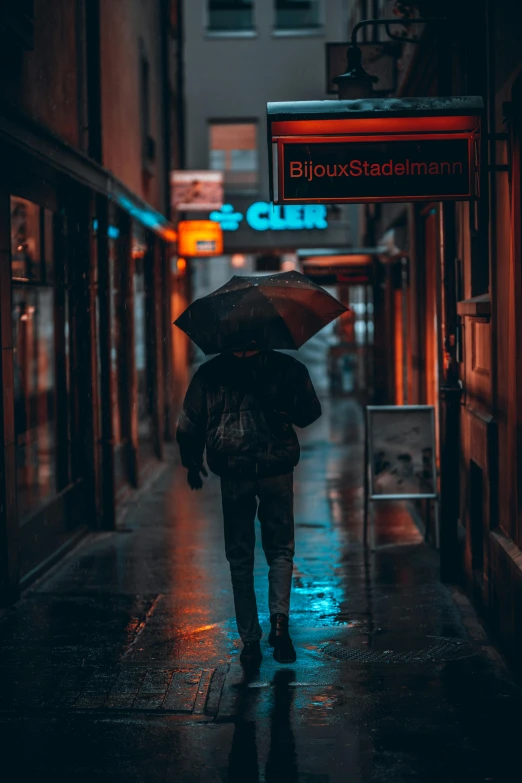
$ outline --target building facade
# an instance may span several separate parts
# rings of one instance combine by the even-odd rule
[[[389,246],[381,277],[381,316],[388,327],[383,351],[389,358],[380,377],[380,402],[434,404],[437,416],[440,507],[441,570],[444,578],[464,584],[514,661],[522,655],[522,561],[520,415],[521,252],[520,243],[521,198],[520,187],[521,81],[522,64],[518,45],[522,35],[522,7],[507,0],[454,3],[422,1],[412,2],[351,3],[352,25],[366,16],[384,18],[398,14],[412,19],[409,27],[392,26],[392,33],[415,40],[398,45],[395,96],[481,95],[485,105],[482,137],[480,199],[475,203],[394,204],[361,208],[361,229],[367,241]],[[423,25],[414,23],[415,17],[442,17],[441,22]]]
[[[159,0],[150,3],[105,1],[26,0],[6,4],[0,13],[1,59],[0,155],[3,174],[0,189],[0,334],[2,347],[0,417],[0,597],[4,604],[16,598],[18,591],[87,530],[114,528],[118,501],[135,488],[163,456],[164,442],[172,436],[174,398],[171,329],[171,257],[175,231],[169,219],[169,170],[181,162],[179,109],[179,12],[177,4]]]

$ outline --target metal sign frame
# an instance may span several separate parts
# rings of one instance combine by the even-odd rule
[[[267,107],[270,185],[272,202],[276,204],[311,203],[323,204],[334,203],[358,203],[426,201],[469,201],[479,198],[481,147],[481,120],[484,102],[478,97],[456,97],[452,98],[413,98],[389,99],[377,98],[349,101],[324,101],[284,103],[269,103]],[[345,196],[331,195],[304,197],[287,196],[285,192],[285,155],[292,144],[308,145],[312,150],[314,145],[343,144],[354,145],[352,160],[357,160],[357,144],[378,145],[388,142],[434,142],[452,140],[467,140],[468,187],[461,193],[429,192],[429,188],[422,194],[383,195],[375,188],[375,193],[368,195]]]

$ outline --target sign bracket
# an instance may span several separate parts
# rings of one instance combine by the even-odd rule
[[[357,46],[357,35],[360,29],[367,26],[371,26],[384,25],[386,33],[391,40],[396,40],[402,43],[411,43],[416,44],[421,43],[419,39],[408,38],[404,36],[399,36],[391,32],[390,25],[401,25],[407,27],[413,24],[429,24],[447,22],[450,20],[446,17],[427,17],[409,18],[393,17],[382,19],[371,19],[363,20],[356,24],[352,30],[351,43],[352,46]]]

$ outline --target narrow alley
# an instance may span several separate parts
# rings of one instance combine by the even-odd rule
[[[522,0],[22,0],[0,4],[0,770],[9,783],[519,783],[522,706]]]
[[[1,713],[4,766],[12,780],[139,781],[300,781],[308,783],[376,781],[433,783],[475,781],[514,781],[522,694],[464,598],[438,581],[437,556],[407,513],[395,504],[377,507],[374,552],[362,547],[362,417],[354,401],[324,399],[324,416],[304,435],[302,461],[296,472],[296,547],[291,628],[299,659],[293,666],[276,666],[267,643],[266,564],[258,542],[256,577],[264,635],[264,659],[258,673],[245,676],[241,667],[228,568],[224,555],[218,479],[211,478],[201,493],[190,493],[181,468],[170,462],[159,479],[126,509],[118,531],[92,535],[6,613],[1,625]]]

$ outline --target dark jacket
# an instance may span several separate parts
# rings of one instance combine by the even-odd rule
[[[274,476],[292,472],[300,457],[299,443],[292,425],[306,427],[321,416],[321,407],[307,370],[303,364],[289,355],[272,351],[262,351],[252,357],[242,358],[229,354],[222,354],[203,364],[194,375],[187,392],[179,422],[177,435],[183,466],[197,470],[202,466],[204,448],[207,452],[207,462],[211,471],[222,477]]]

